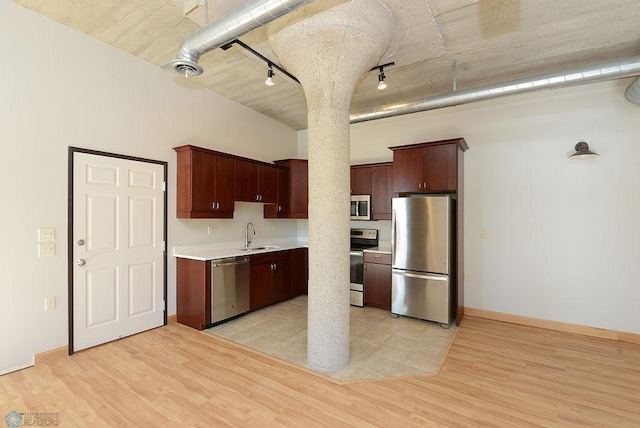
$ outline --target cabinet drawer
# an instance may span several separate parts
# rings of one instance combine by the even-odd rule
[[[366,263],[389,264],[390,266],[391,262],[391,256],[390,254],[382,253],[364,252],[364,253],[364,262]]]

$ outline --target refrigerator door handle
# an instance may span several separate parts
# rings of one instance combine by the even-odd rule
[[[397,224],[396,213],[394,209],[392,209],[392,217],[391,238],[391,244],[392,266],[396,264],[395,257],[397,245],[396,238],[396,234],[397,234],[396,230]]]
[[[449,277],[446,275],[437,275],[425,274],[417,272],[406,271],[398,269],[392,269],[392,273],[404,276],[413,278],[430,280],[443,281],[447,281]]]

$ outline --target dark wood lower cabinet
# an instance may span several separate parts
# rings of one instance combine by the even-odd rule
[[[391,257],[389,254],[373,253],[364,253],[364,299],[365,305],[387,310],[391,310],[391,288],[392,276]]]
[[[308,294],[308,248],[299,248],[291,251],[291,282],[293,297],[304,294]]]
[[[307,292],[308,272],[308,248],[297,248],[297,249],[274,252],[255,255],[250,257],[250,312],[291,298]],[[177,322],[202,331],[211,324],[211,261],[204,261],[181,258],[177,258],[176,262],[177,270]]]
[[[181,258],[177,258],[177,322],[202,331],[211,322],[211,262]]]
[[[303,256],[306,256],[306,252],[301,253],[298,251],[307,249],[296,249],[288,251],[282,251],[251,256],[250,259],[251,268],[250,273],[250,310],[252,311],[284,301],[301,294],[297,284],[301,282],[293,277],[303,275],[299,270]],[[304,264],[305,270],[304,274],[306,277],[306,257]]]
[[[291,250],[251,256],[250,261],[251,265],[250,282],[250,310],[255,310],[290,299],[299,295],[307,293],[308,279],[308,248],[299,248]]]

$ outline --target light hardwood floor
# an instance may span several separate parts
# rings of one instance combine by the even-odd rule
[[[58,412],[61,426],[184,427],[381,427],[471,426],[519,427],[523,426],[640,427],[640,346],[475,318],[467,317],[460,326],[449,353],[438,374],[346,383],[340,382],[177,324],[157,329],[78,353],[71,357],[53,358],[34,367],[0,377],[0,410],[2,419],[9,412]]]

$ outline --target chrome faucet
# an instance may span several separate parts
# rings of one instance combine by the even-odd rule
[[[255,228],[252,222],[249,222],[246,227],[245,234],[245,248],[248,248],[251,243],[251,235],[255,235]]]

